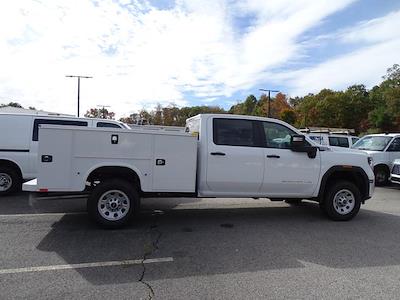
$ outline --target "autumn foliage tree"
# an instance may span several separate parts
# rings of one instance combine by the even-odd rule
[[[107,110],[106,108],[92,108],[88,110],[87,111],[84,116],[88,118],[97,118],[110,119],[114,119],[115,115],[115,113]]]
[[[285,94],[279,93],[271,98],[271,116],[285,121],[298,127],[334,127],[355,129],[357,133],[392,131],[400,131],[400,66],[396,64],[387,70],[387,74],[382,77],[383,81],[378,85],[369,90],[363,84],[355,84],[342,91],[336,91],[329,89],[323,89],[316,94],[309,94],[302,97],[288,98]],[[220,107],[198,106],[180,108],[172,104],[165,107],[158,105],[151,111],[142,110],[139,114],[151,124],[184,126],[186,119],[200,113],[226,113],[243,115],[268,116],[268,97],[264,94],[257,99],[254,95],[250,95],[243,101],[239,101],[227,111]]]

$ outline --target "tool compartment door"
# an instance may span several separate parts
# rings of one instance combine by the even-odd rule
[[[195,192],[196,176],[197,150],[197,139],[194,137],[186,135],[163,135],[154,135],[154,150],[153,173],[153,191],[158,192]]]
[[[40,132],[38,156],[38,189],[48,189],[48,191],[69,191],[70,186],[71,166],[73,139],[74,130],[65,130],[59,127],[50,125],[40,125]]]

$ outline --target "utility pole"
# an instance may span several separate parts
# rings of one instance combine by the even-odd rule
[[[271,117],[271,112],[270,114],[271,106],[271,98],[270,93],[272,92],[277,93],[281,92],[277,90],[265,89],[260,89],[258,90],[267,92],[268,90],[268,117]]]
[[[105,112],[105,108],[107,107],[108,108],[111,106],[103,105],[97,105],[97,107],[101,107],[102,109],[103,119],[106,119]]]
[[[94,78],[90,76],[73,75],[66,75],[66,77],[74,78],[78,78],[78,86],[77,103],[77,117],[81,116],[80,115],[80,79],[83,78]]]

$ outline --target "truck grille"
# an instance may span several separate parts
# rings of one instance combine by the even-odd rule
[[[400,175],[400,165],[394,165],[392,170],[392,174],[399,175]]]

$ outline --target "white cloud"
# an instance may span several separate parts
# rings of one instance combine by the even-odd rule
[[[376,42],[389,41],[393,39],[400,38],[400,30],[398,30],[400,27],[400,11],[390,13],[383,17],[374,19],[359,23],[356,27],[345,30],[341,37],[344,42],[349,42],[354,43],[363,42],[372,43]]]
[[[280,78],[289,80],[288,85],[291,86],[290,95],[303,95],[311,92],[315,93],[324,88],[337,89],[342,89],[354,84],[364,84],[370,88],[382,81],[382,75],[386,74],[386,69],[395,62],[400,60],[400,38],[396,40],[367,47],[361,49],[328,61],[321,64],[315,67],[297,71],[280,76]]]
[[[287,80],[291,95],[303,95],[311,92],[315,93],[323,88],[342,89],[354,84],[364,84],[370,88],[382,81],[382,76],[386,73],[386,69],[394,64],[400,62],[400,31],[396,29],[400,27],[400,10],[389,14],[383,17],[360,23],[356,26],[349,28],[343,29],[339,32],[323,37],[323,39],[328,40],[338,39],[340,43],[353,44],[360,44],[356,50],[343,54],[312,67],[277,75],[280,80]]]
[[[229,96],[238,91],[254,88],[257,84],[265,80],[271,69],[299,56],[301,50],[297,42],[299,36],[320,23],[326,17],[348,6],[354,0],[329,1],[249,0],[236,3],[226,0],[177,0],[172,9],[159,9],[144,1],[125,1],[118,3],[110,0],[94,1],[77,0],[73,1],[65,0],[43,2],[27,1],[1,1],[0,9],[0,100],[7,99],[19,101],[26,106],[35,106],[44,109],[72,113],[76,112],[76,81],[64,76],[68,74],[93,75],[93,79],[82,80],[81,89],[82,111],[99,104],[109,105],[120,115],[157,103],[167,103],[174,102],[179,105],[187,104],[183,93],[189,92],[205,101],[220,96]],[[235,23],[241,17],[252,23],[243,29]]]

